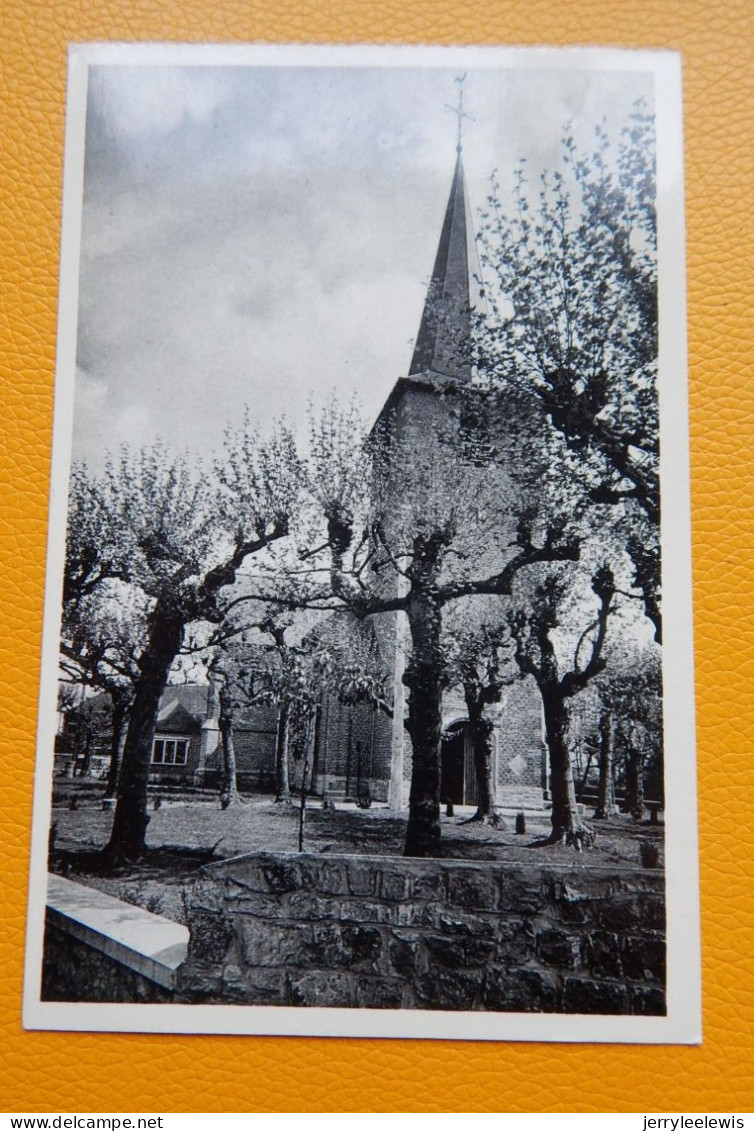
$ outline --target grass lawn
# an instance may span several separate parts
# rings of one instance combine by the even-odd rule
[[[298,844],[298,807],[275,805],[268,796],[250,796],[239,806],[223,811],[216,800],[190,798],[166,802],[150,815],[147,841],[150,851],[145,859],[110,876],[99,876],[93,856],[108,840],[112,817],[92,800],[82,800],[74,811],[67,807],[54,807],[55,841],[50,868],[172,919],[183,920],[182,886],[209,860],[259,852],[296,852]],[[621,816],[597,822],[587,818],[598,833],[595,847],[580,857],[571,849],[541,845],[551,829],[547,812],[527,815],[527,833],[516,836],[514,816],[507,816],[502,830],[466,822],[472,809],[452,817],[442,816],[442,858],[481,859],[547,864],[583,864],[592,867],[641,868],[640,841],[653,841],[661,848],[664,828]],[[408,813],[397,814],[385,808],[358,810],[353,805],[325,811],[314,801],[306,812],[305,852],[401,856]]]

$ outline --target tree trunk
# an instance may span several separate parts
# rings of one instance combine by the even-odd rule
[[[319,715],[320,708],[318,704],[309,709],[304,747],[304,758],[302,771],[299,816],[298,839],[298,851],[303,853],[305,831],[307,786],[307,776],[311,762],[312,748],[316,743],[317,729],[316,721]]]
[[[113,705],[112,724],[112,736],[111,757],[106,790],[103,798],[110,800],[116,798],[120,770],[127,734],[127,725],[128,705],[125,699],[116,698]]]
[[[140,673],[136,683],[121,767],[118,797],[110,840],[103,853],[109,863],[139,860],[146,851],[145,836],[149,818],[147,814],[147,791],[156,717],[171,667],[183,641],[184,616],[158,602],[150,618],[148,645],[139,663]]]
[[[81,750],[81,746],[83,730],[83,707],[80,703],[76,717],[76,728],[73,743],[71,777],[77,776],[77,769],[78,761]],[[82,688],[82,703],[83,701],[83,686]]]
[[[484,714],[484,706],[476,704],[468,694],[466,700],[469,717],[469,726],[473,752],[478,795],[477,809],[471,821],[502,827],[502,819],[496,808],[496,792],[493,777],[493,739],[494,725]]]
[[[321,736],[323,706],[321,698],[315,707],[311,773],[310,776],[310,782],[311,792],[314,793],[319,772],[319,751]]]
[[[410,593],[407,611],[412,640],[412,653],[403,678],[409,690],[409,699],[407,727],[412,741],[412,770],[407,833],[404,855],[408,857],[437,857],[440,850],[440,755],[442,706],[440,637],[442,622],[441,607],[430,591],[417,588]]]
[[[84,755],[81,772],[82,778],[88,778],[91,773],[91,762],[93,742],[93,730],[91,722],[88,719],[85,725],[84,740]]]
[[[279,706],[276,742],[275,771],[276,803],[291,804],[289,765],[289,719],[290,709],[288,701],[283,699]]]
[[[629,745],[626,762],[626,810],[637,820],[643,820],[646,815],[644,799],[643,766],[641,752]]]
[[[222,746],[223,766],[223,776],[221,792],[221,806],[224,810],[240,803],[241,799],[237,787],[237,774],[236,759],[233,735],[233,711],[227,691],[224,687],[220,690],[219,700],[220,706],[219,726]]]
[[[568,715],[563,697],[558,688],[551,686],[540,687],[543,704],[550,763],[552,802],[552,832],[548,843],[572,846],[580,851],[594,842],[594,832],[581,823],[576,800],[571,756],[567,741]]]
[[[594,815],[596,819],[607,819],[615,813],[615,803],[613,779],[614,736],[615,724],[614,716],[612,711],[604,711],[600,720],[600,751],[598,797],[597,806]]]

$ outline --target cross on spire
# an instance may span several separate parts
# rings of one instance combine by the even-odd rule
[[[454,80],[458,87],[458,106],[452,106],[447,103],[445,108],[451,111],[457,118],[457,141],[456,152],[460,155],[462,147],[462,124],[464,119],[474,121],[475,119],[464,111],[463,107],[464,83],[467,77],[467,72]]]

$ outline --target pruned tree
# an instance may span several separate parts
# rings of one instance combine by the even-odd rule
[[[300,605],[349,613],[359,619],[402,611],[407,617],[411,646],[403,678],[409,692],[407,727],[412,742],[412,772],[405,853],[409,856],[438,856],[440,843],[440,750],[444,654],[442,636],[443,612],[448,605],[472,595],[509,595],[518,571],[540,562],[577,560],[580,547],[569,535],[565,519],[549,515],[543,519],[529,512],[517,522],[511,519],[509,498],[495,488],[495,470],[465,456],[452,413],[446,428],[421,418],[414,427],[394,427],[390,420],[367,436],[355,425],[353,409],[343,412],[333,403],[311,428],[308,478],[324,524],[323,536],[305,553],[306,569],[289,574],[287,595],[267,593],[268,598],[293,607]]]
[[[138,859],[145,851],[147,784],[155,720],[161,696],[189,624],[198,620],[221,625],[226,612],[224,595],[249,557],[263,552],[287,535],[300,486],[299,465],[291,432],[281,426],[264,442],[245,421],[239,431],[227,433],[225,452],[211,475],[195,472],[160,444],[134,452],[124,448],[118,461],[110,460],[103,475],[97,478],[78,468],[74,476],[74,495],[82,501],[71,508],[68,535],[70,576],[65,584],[69,602],[77,602],[115,576],[143,595],[147,603],[146,630],[141,651],[120,775],[119,793],[106,860]],[[82,539],[88,547],[86,555],[74,549]],[[81,532],[76,524],[83,515],[84,528]],[[90,535],[95,518],[99,524]]]
[[[493,744],[494,724],[489,708],[500,702],[503,690],[521,676],[512,660],[511,639],[501,602],[496,602],[497,608],[485,606],[481,617],[477,616],[462,603],[449,619],[446,628],[446,647],[448,656],[445,672],[445,687],[462,687],[468,715],[478,793],[477,809],[470,821],[502,826],[502,818],[497,808],[496,784],[493,778]]]
[[[60,648],[60,667],[64,677],[89,688],[107,693],[111,704],[111,755],[105,797],[111,801],[116,795],[121,761],[126,738],[128,718],[136,684],[142,633],[145,627],[144,612],[136,594],[119,581],[101,579],[90,592],[69,601],[65,606]]]
[[[615,759],[615,736],[616,722],[614,714],[607,704],[603,708],[599,721],[599,760],[598,793],[597,804],[595,810],[595,819],[605,820],[614,815],[615,811],[614,765]]]
[[[343,704],[369,703],[373,709],[393,713],[387,698],[385,669],[379,658],[375,638],[358,620],[346,625],[342,617],[313,618],[279,611],[262,615],[244,630],[242,637],[223,646],[217,665],[222,671],[228,693],[235,707],[274,706],[277,711],[275,766],[276,802],[291,803],[291,757],[299,760],[308,755],[313,735],[313,721],[320,708],[323,695],[331,695]],[[304,783],[310,767],[307,763],[302,771]]]
[[[262,620],[259,626],[261,639],[252,644],[243,643],[232,648],[236,694],[249,706],[270,705],[277,709],[277,723],[275,745],[275,801],[279,804],[291,804],[290,764],[292,723],[296,712],[309,706],[309,689],[304,668],[302,652],[286,640],[286,633],[291,627],[293,618],[288,614],[271,615]]]
[[[645,778],[649,776],[656,800],[662,800],[662,675],[658,649],[653,645],[642,645],[627,640],[609,648],[607,669],[595,681],[596,710],[598,717],[598,729],[603,730],[602,720],[609,719],[612,738],[613,762],[613,776],[625,790],[621,809],[640,821],[645,815]],[[609,791],[609,784],[600,779],[598,809],[606,809],[601,796]]]
[[[572,759],[568,738],[569,721],[568,702],[605,669],[604,649],[609,618],[614,609],[616,587],[612,570],[606,565],[595,570],[590,584],[598,603],[596,612],[578,637],[568,667],[559,659],[556,644],[556,634],[564,628],[564,610],[569,587],[567,580],[551,572],[538,584],[524,606],[511,610],[508,620],[515,643],[514,655],[522,674],[533,677],[541,694],[550,765],[552,800],[552,824],[551,843],[568,845],[580,850],[593,842],[595,833],[581,822],[576,801]]]
[[[580,152],[569,130],[563,140],[560,168],[542,175],[537,186],[527,181],[525,161],[520,164],[513,187],[511,209],[504,204],[502,187],[495,181],[482,232],[489,312],[478,334],[479,364],[493,397],[500,389],[514,389],[540,406],[547,422],[562,443],[559,465],[603,511],[604,520],[622,526],[646,613],[661,640],[659,541],[660,504],[657,375],[657,265],[654,118],[639,104],[615,145],[600,126],[591,153]]]

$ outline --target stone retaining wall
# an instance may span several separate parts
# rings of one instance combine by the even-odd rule
[[[188,893],[190,948],[177,980],[175,1001],[282,1005],[664,1015],[665,950],[663,881],[661,872],[569,867],[311,855],[281,856],[262,854],[211,865]]]
[[[77,939],[64,930],[48,923],[45,930],[43,971],[41,997],[42,1001],[157,1003],[173,1001],[172,991],[118,962],[110,956]]]

